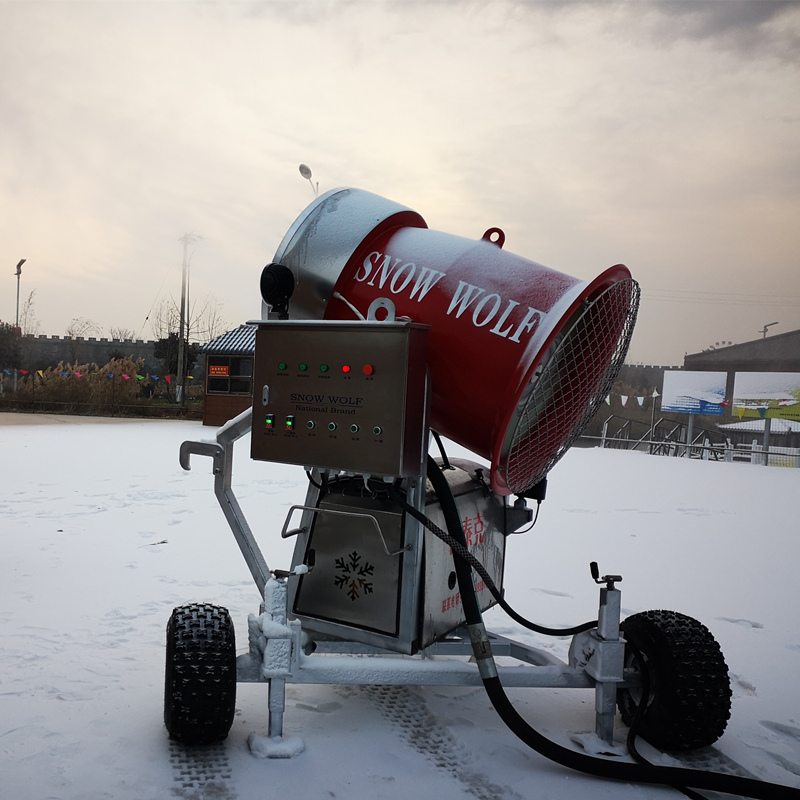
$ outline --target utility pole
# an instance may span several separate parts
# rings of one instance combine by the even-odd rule
[[[185,400],[184,386],[185,382],[185,354],[187,327],[187,293],[190,258],[188,254],[189,245],[195,242],[200,237],[192,233],[187,233],[179,241],[183,243],[183,256],[180,313],[178,340],[178,353],[176,399],[178,403],[184,404]]]
[[[17,286],[16,295],[16,305],[15,328],[14,333],[18,336],[20,335],[19,322],[19,307],[20,287],[21,267],[27,261],[23,257],[16,265]],[[17,390],[18,372],[18,367],[15,366],[14,373],[14,378],[13,389],[16,394]]]

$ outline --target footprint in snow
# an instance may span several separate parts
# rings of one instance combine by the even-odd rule
[[[315,705],[298,702],[294,704],[296,708],[313,712],[327,714],[341,709],[341,704],[337,702],[332,702],[322,703]]]
[[[784,738],[798,742],[800,742],[800,728],[782,723],[766,720],[762,720],[760,723],[762,726]]]
[[[757,696],[756,686],[741,676],[731,673],[730,676],[734,691],[735,696]],[[737,689],[742,691],[738,692],[737,693]]]
[[[796,776],[800,776],[800,764],[792,761],[779,754],[766,750],[764,751],[788,772]]]
[[[764,625],[759,622],[741,618],[718,617],[716,619],[745,627],[748,627],[756,629],[763,629]]]
[[[552,596],[561,597],[571,598],[572,595],[562,592],[540,588],[533,588],[532,591],[541,593]]]

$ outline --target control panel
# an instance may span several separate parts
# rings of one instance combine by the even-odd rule
[[[254,375],[251,455],[254,459],[386,476],[418,475],[426,443],[426,367],[428,326],[407,322],[369,322],[320,321],[264,321],[257,323]]]

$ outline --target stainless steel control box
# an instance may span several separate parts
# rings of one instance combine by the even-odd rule
[[[251,450],[253,459],[384,476],[407,476],[419,474],[427,447],[426,408],[427,334],[430,327],[410,322],[261,321],[256,334]]]

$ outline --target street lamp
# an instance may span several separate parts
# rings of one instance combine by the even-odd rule
[[[304,164],[299,164],[299,171],[301,175],[304,179],[308,180],[316,197],[318,193],[319,184],[318,182],[314,183],[312,180],[312,171],[308,166]]]
[[[22,269],[22,265],[27,261],[24,258],[19,260],[16,266],[17,285],[16,298],[15,334],[16,335],[20,335],[19,322],[19,308],[20,286],[20,280]],[[14,376],[14,383],[13,388],[15,393],[17,391],[18,369],[15,365]]]
[[[762,334],[762,338],[766,338],[768,328],[773,326],[779,324],[779,322],[774,322],[772,323],[766,324],[762,330],[760,331]]]

